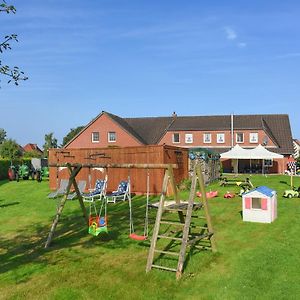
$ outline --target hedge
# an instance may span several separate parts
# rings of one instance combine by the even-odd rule
[[[11,161],[8,159],[0,159],[0,180],[7,179],[8,177],[8,170],[11,164]],[[31,166],[31,158],[21,158],[13,161],[14,166],[15,165],[18,165],[23,163],[29,165],[27,166]]]

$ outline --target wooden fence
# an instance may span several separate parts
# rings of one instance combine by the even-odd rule
[[[174,169],[174,173],[176,184],[188,177],[188,149],[163,145],[156,145],[152,146],[126,147],[105,148],[61,149],[49,149],[49,164],[56,164],[61,165],[66,163],[95,164],[177,164],[178,168]],[[164,173],[163,169],[144,169],[104,168],[83,168],[75,179],[80,180],[85,180],[87,183],[87,189],[94,187],[96,179],[103,179],[107,174],[108,178],[108,190],[111,191],[116,189],[120,180],[126,180],[130,175],[131,185],[131,190],[133,193],[142,194],[146,193],[147,188],[147,172],[149,172],[150,180],[150,194],[157,194],[161,192],[162,184]],[[67,179],[69,175],[68,169],[50,167],[50,189],[56,189],[61,179]]]

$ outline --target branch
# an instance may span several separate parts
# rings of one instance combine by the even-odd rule
[[[0,4],[0,12],[4,12],[9,13],[11,12],[15,14],[16,12],[16,8],[12,5],[7,5],[5,1],[3,0],[3,2],[4,3]]]
[[[5,36],[5,40],[4,41],[0,43],[0,53],[4,52],[2,51],[4,50],[11,49],[9,41],[14,40],[17,42],[18,42],[17,35],[15,34],[13,34],[9,36]]]
[[[19,70],[19,68],[15,66],[12,70],[8,65],[2,66],[1,65],[1,60],[0,62],[0,74],[6,75],[7,76],[11,78],[8,82],[9,83],[13,81],[16,84],[14,85],[18,85],[18,81],[22,80],[24,81],[28,79],[28,77],[24,75],[24,72]]]

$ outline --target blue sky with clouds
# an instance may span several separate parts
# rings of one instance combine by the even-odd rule
[[[6,80],[2,77],[0,93],[1,112],[0,125],[8,132],[8,137],[16,139],[21,145],[31,142],[42,146],[45,133],[53,132],[60,142],[70,129],[87,123],[103,110],[125,117],[146,116],[166,116],[175,111],[180,115],[289,113],[294,137],[300,139],[299,104],[300,86],[299,82],[300,74],[300,1],[229,1],[127,0],[91,0],[87,1],[69,0],[56,1],[52,0],[16,0],[12,2],[17,8],[17,15],[0,14],[0,37],[10,33],[18,33],[19,43],[13,45],[13,49],[0,56],[3,63],[20,66],[30,78],[18,87],[6,84]]]

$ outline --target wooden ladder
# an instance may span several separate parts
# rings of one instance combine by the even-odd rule
[[[148,272],[153,268],[176,272],[176,278],[179,279],[182,275],[187,249],[188,246],[205,249],[210,249],[214,252],[216,252],[215,238],[214,239],[212,224],[209,211],[201,169],[198,162],[194,165],[191,187],[188,202],[183,202],[179,200],[173,172],[173,170],[170,166],[165,172],[160,200],[159,204],[150,247],[147,261],[146,272]],[[178,258],[177,268],[172,268],[155,263],[155,254],[167,256],[179,257]],[[160,239],[166,239],[170,241],[170,243],[177,242],[181,243],[179,253],[174,251],[169,251],[165,249],[158,249],[157,242]],[[201,234],[195,235],[191,235],[191,227],[196,227],[190,223],[193,217],[197,217],[206,221],[206,226],[196,226],[201,228]],[[161,225],[167,225],[173,227],[182,228],[177,233],[176,237],[160,233]],[[165,201],[169,180],[173,189],[175,205],[165,206]],[[177,212],[179,217],[179,222],[176,221],[162,220],[163,214],[165,212]],[[202,195],[202,203],[193,203],[195,202],[197,180],[199,183]],[[211,244],[208,246],[198,246],[197,243],[204,239],[208,240]],[[200,209],[204,209],[204,216],[194,216],[193,212]],[[177,234],[180,233],[180,238]]]

